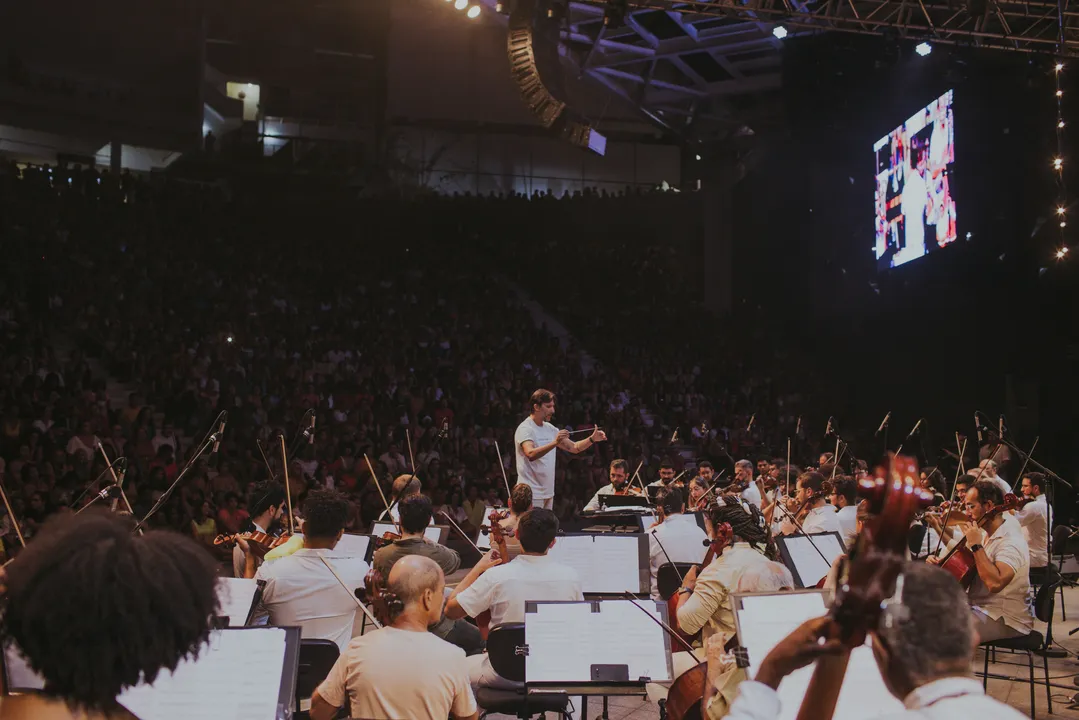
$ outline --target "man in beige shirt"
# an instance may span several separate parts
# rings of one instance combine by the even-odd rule
[[[452,718],[473,720],[478,717],[478,709],[470,686],[464,652],[427,632],[428,627],[439,620],[442,614],[445,581],[441,570],[433,560],[415,554],[399,559],[391,571],[387,589],[401,607],[389,626],[354,639],[312,696],[311,720],[331,720],[348,703],[350,717],[379,719],[388,718]]]

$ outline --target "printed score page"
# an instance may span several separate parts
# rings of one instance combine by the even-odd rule
[[[585,593],[621,593],[627,591],[635,593],[641,592],[640,548],[638,535],[609,536],[591,535],[572,536],[559,536],[549,554],[553,559],[576,570]]]
[[[754,677],[756,668],[769,651],[803,622],[825,614],[824,594],[819,592],[742,596],[742,608],[737,612],[741,642],[747,649],[751,666],[746,671],[750,678]],[[869,720],[902,712],[904,705],[887,690],[880,675],[870,646],[866,644],[852,653],[833,720]],[[778,692],[783,707],[777,720],[795,720],[812,675],[814,664],[794,672],[782,680]]]
[[[845,552],[843,545],[834,534],[822,534],[809,537],[795,535],[786,537],[784,541],[804,587],[813,588],[821,579],[827,575],[836,557]]]
[[[609,600],[600,603],[600,612],[594,613],[590,602],[568,603],[539,603],[535,612],[525,614],[525,635],[529,650],[526,660],[526,677],[529,682],[587,682],[591,680],[591,666],[595,664],[610,665],[628,665],[628,676],[631,682],[645,676],[655,682],[664,682],[670,679],[664,630],[629,601]],[[652,601],[643,601],[638,604],[657,620],[663,619]]]
[[[216,593],[220,604],[219,615],[229,617],[229,627],[243,627],[251,610],[257,588],[257,581],[253,579],[233,578],[218,578]]]
[[[397,534],[397,529],[393,523],[379,522],[375,522],[372,527],[371,536],[380,537],[387,532]],[[441,529],[436,526],[432,525],[425,529],[425,537],[433,542],[438,543],[441,536]]]
[[[189,720],[193,718],[229,717],[238,720],[275,720],[286,651],[286,632],[277,628],[213,631],[208,646],[203,647],[197,659],[182,660],[174,672],[161,671],[152,685],[141,684],[121,692],[118,701],[141,720]]]

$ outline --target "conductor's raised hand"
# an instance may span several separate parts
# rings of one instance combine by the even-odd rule
[[[607,440],[607,436],[603,430],[597,428],[590,437],[591,441],[594,443],[602,442]]]

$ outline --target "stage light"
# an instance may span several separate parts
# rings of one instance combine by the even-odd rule
[[[922,42],[915,47],[915,51],[918,55],[923,57],[929,55],[932,51],[932,46],[927,42]]]
[[[1062,71],[1062,70],[1064,66],[1062,63],[1057,63],[1055,66],[1055,71],[1058,72]]]
[[[1061,129],[1065,128],[1065,124],[1063,120],[1061,120],[1060,122],[1059,120],[1057,127]]]
[[[1056,255],[1057,260],[1062,259],[1066,256],[1068,252],[1068,248],[1065,246],[1057,250]]]
[[[1062,220],[1059,225],[1062,228],[1066,227],[1066,221],[1064,221]]]
[[[472,5],[468,10],[466,14],[469,19],[474,19],[480,15],[481,9],[479,5]]]
[[[702,155],[696,154],[695,157],[696,160],[699,161],[702,159],[701,156]]]
[[[468,0],[455,0],[454,7],[458,10],[464,10],[468,5]]]
[[[774,27],[773,32],[774,37],[781,40],[786,38],[789,34],[787,29],[783,25],[778,25]]]
[[[1058,157],[1053,160],[1053,167],[1059,171],[1062,167],[1062,159]]]
[[[1063,96],[1063,91],[1059,89],[1056,91],[1056,95],[1058,98]]]
[[[1065,213],[1065,208],[1063,207],[1058,207],[1057,210],[1057,214],[1060,215],[1064,215]]]

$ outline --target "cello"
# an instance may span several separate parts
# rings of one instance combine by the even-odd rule
[[[910,457],[892,455],[888,469],[878,468],[874,477],[859,480],[859,494],[867,500],[872,517],[866,521],[848,560],[841,569],[841,576],[829,614],[834,622],[833,636],[825,639],[838,639],[845,648],[840,654],[818,659],[797,716],[797,720],[830,720],[833,716],[852,651],[864,644],[868,634],[903,610],[898,581],[907,553],[907,531],[916,513],[932,503],[932,495],[919,486],[917,462]]]
[[[707,542],[708,549],[700,567],[707,568],[717,556],[722,555],[724,548],[731,543],[733,536],[733,530],[730,524],[725,522],[716,523],[710,519],[713,526],[713,538]],[[699,632],[693,635],[685,633],[679,626],[677,617],[683,593],[675,591],[667,601],[669,622],[671,626],[685,642],[691,643],[699,636]]]

